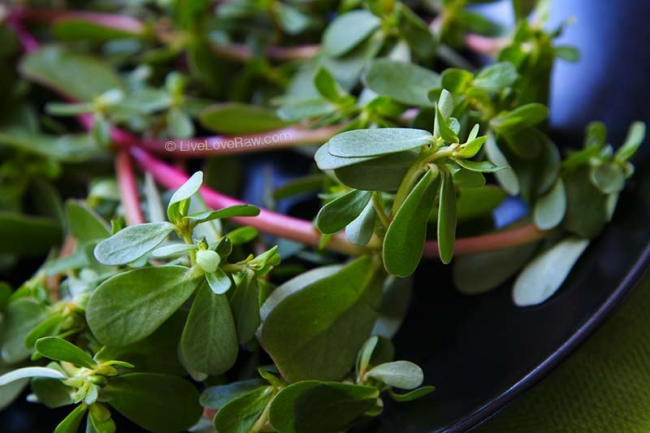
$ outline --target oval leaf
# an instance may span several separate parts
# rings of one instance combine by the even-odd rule
[[[202,410],[198,403],[199,395],[194,386],[180,377],[146,373],[132,373],[111,378],[103,389],[103,393],[112,407],[135,423],[152,432],[174,432],[185,431],[194,425],[201,416]]]
[[[405,128],[382,128],[380,129],[362,129],[349,131],[338,134],[328,141],[328,150],[331,155],[346,158],[370,157],[401,152],[429,144],[432,140],[432,134],[426,130]]]
[[[549,192],[543,196],[539,198],[535,205],[534,212],[534,221],[538,228],[545,230],[549,230],[559,225],[562,221],[566,213],[567,204],[566,193],[564,187],[564,183],[560,177]]]
[[[188,278],[188,268],[178,266],[163,266],[137,269],[117,275],[103,282],[91,296],[86,309],[88,323],[95,336],[103,343],[109,346],[123,346],[143,339],[151,334],[180,307],[192,294],[201,280]]]
[[[433,105],[428,96],[429,91],[440,86],[441,80],[439,75],[423,67],[410,63],[386,59],[379,59],[372,61],[365,77],[366,85],[372,90],[380,95],[384,95],[389,97],[395,101],[408,105],[420,106],[424,107]]]
[[[371,33],[379,27],[381,23],[380,19],[368,11],[364,10],[355,10],[339,16],[328,26],[323,35],[323,48],[326,53],[332,56],[340,56],[350,51],[370,36]]]
[[[292,123],[281,119],[277,115],[274,110],[267,109],[263,107],[238,103],[224,103],[210,106],[203,110],[200,115],[200,119],[201,125],[207,129],[224,134],[233,135],[258,133],[282,128]]]
[[[264,303],[273,307],[262,308],[264,321],[260,333],[260,343],[273,359],[283,376],[290,382],[307,379],[340,380],[352,369],[359,350],[368,337],[376,319],[381,293],[382,272],[378,272],[378,264],[371,257],[363,256],[336,272],[335,268],[325,268],[309,275],[296,278],[305,285],[289,281],[274,291]],[[313,277],[320,274],[327,275],[313,282]]]
[[[218,433],[247,433],[253,431],[252,428],[262,415],[265,409],[273,397],[273,387],[261,387],[231,401],[219,410],[214,420],[214,426]]]
[[[426,232],[428,216],[434,203],[436,192],[436,185],[432,171],[428,170],[422,177],[407,197],[395,215],[386,233],[383,244],[383,260],[387,271],[392,275],[403,277],[411,275],[415,270],[421,258],[426,238]]]
[[[328,203],[322,207],[315,219],[315,224],[320,231],[325,234],[332,234],[341,230],[359,216],[370,201],[373,193],[369,191],[352,190]]]
[[[418,156],[419,151],[410,150],[409,151],[392,154],[360,162],[354,165],[337,168],[334,172],[337,178],[344,184],[352,188],[371,191],[390,191],[398,189],[409,168],[414,162]]]
[[[441,173],[440,198],[439,202],[438,217],[437,235],[439,252],[442,262],[446,264],[450,262],[453,256],[456,232],[457,219],[456,215],[457,211],[456,206],[456,193],[451,175],[446,171]]]
[[[6,385],[15,381],[27,378],[33,378],[38,377],[58,379],[66,379],[67,377],[62,373],[60,371],[49,368],[41,367],[25,367],[10,372],[0,376],[0,386]]]
[[[132,262],[146,254],[165,240],[170,233],[174,230],[175,226],[168,222],[161,222],[159,223],[149,223],[130,226],[121,230],[109,238],[104,240],[97,244],[94,251],[95,258],[101,263],[107,265],[123,265]]]
[[[50,359],[57,361],[63,361],[71,363],[75,365],[92,369],[98,366],[97,364],[89,354],[78,347],[67,341],[56,337],[47,337],[37,340],[35,346],[37,351],[42,355]]]
[[[348,431],[357,419],[376,405],[379,392],[376,388],[356,385],[331,382],[304,381],[289,386],[280,391],[271,404],[269,420],[275,429],[284,433],[329,433],[337,431]]]
[[[235,363],[238,352],[238,341],[233,318],[227,297],[223,295],[215,295],[205,283],[199,290],[192,306],[181,340],[181,346],[184,360],[193,371],[214,375],[222,374],[231,368]]]
[[[424,379],[424,374],[421,368],[415,364],[407,361],[394,361],[376,366],[371,370],[366,373],[366,376],[373,378],[389,386],[407,390],[411,390],[420,387]]]
[[[540,304],[552,296],[560,287],[569,274],[572,268],[589,244],[589,240],[574,238],[569,238],[560,242],[555,246],[539,255],[524,269],[515,282],[512,295],[514,303],[519,306],[531,306]]]

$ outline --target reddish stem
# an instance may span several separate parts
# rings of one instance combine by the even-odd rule
[[[475,34],[467,34],[465,37],[465,43],[468,49],[481,54],[494,55],[498,53],[510,43],[510,39],[506,37],[495,38],[483,36]]]
[[[236,222],[252,226],[265,233],[290,239],[314,246],[318,246],[321,236],[313,227],[311,222],[291,217],[262,209],[259,216],[251,218],[233,218]],[[493,251],[533,242],[545,237],[549,232],[541,231],[531,224],[502,232],[466,238],[457,239],[455,246],[455,255],[460,256],[482,252]],[[142,169],[149,171],[156,180],[165,187],[172,189],[180,187],[189,177],[184,173],[170,166],[139,148],[135,147],[130,150]],[[244,203],[219,193],[204,186],[201,191],[205,201],[210,207],[221,208]],[[338,234],[328,243],[327,248],[342,253],[355,255],[367,251],[348,242],[342,234]],[[438,246],[436,241],[428,241],[425,246],[424,257],[438,257]]]
[[[115,165],[116,174],[121,198],[122,206],[124,210],[126,221],[128,225],[144,224],[144,219],[140,205],[140,200],[138,192],[137,182],[134,174],[130,156],[127,150],[121,150],[116,154]]]

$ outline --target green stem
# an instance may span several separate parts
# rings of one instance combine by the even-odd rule
[[[381,198],[381,192],[375,191],[372,197],[372,203],[375,210],[382,224],[387,229],[390,223],[388,218],[386,214],[383,202]]]
[[[191,234],[184,230],[181,236],[184,242],[190,245],[194,245]],[[196,265],[196,251],[194,250],[190,250],[189,253],[192,266]]]
[[[273,402],[273,398],[271,398],[265,407],[262,413],[250,430],[251,433],[258,433],[262,431],[268,422],[271,404]]]

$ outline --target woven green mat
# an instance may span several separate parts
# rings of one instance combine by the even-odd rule
[[[476,431],[480,433],[500,433],[515,432],[528,433],[543,432],[650,433],[650,276],[648,275],[625,304],[612,318],[567,361],[531,390]]]

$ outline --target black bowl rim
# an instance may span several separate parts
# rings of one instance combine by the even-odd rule
[[[641,281],[648,271],[650,263],[650,241],[623,280],[593,315],[581,325],[574,334],[534,369],[527,374],[506,391],[476,410],[471,414],[445,430],[447,432],[464,432],[474,429],[496,415],[548,375],[563,362],[583,344],[621,307]]]

